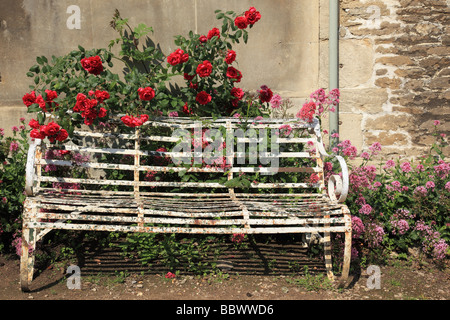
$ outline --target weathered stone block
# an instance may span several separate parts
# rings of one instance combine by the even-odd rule
[[[344,40],[340,41],[340,62],[343,66],[340,70],[340,85],[344,88],[350,88],[358,86],[365,83],[370,80],[373,72],[373,62],[374,56],[372,43],[368,38],[363,40]]]
[[[381,77],[383,78],[379,78],[375,81],[375,85],[382,88],[399,89],[402,83],[402,80],[398,78],[397,78]]]
[[[343,112],[364,113],[373,114],[378,113],[382,111],[383,104],[387,102],[388,98],[388,94],[386,89],[370,88],[366,88],[362,89],[357,88],[357,89],[341,89],[340,107]]]
[[[372,132],[368,132],[364,134],[365,142],[366,145],[371,145],[376,142],[378,142],[384,147],[407,147],[409,144],[409,136],[403,133],[395,132],[387,132],[383,131],[378,134]]]
[[[406,114],[404,115],[394,115],[388,114],[390,115],[386,115],[380,116],[372,119],[367,119],[365,123],[365,127],[372,130],[396,131],[400,129],[405,130],[409,130],[413,129],[415,125],[414,118],[411,116]]]

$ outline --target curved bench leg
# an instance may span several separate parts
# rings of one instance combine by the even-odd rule
[[[331,238],[331,233],[329,232],[325,232],[323,242],[324,240],[324,245],[325,265],[326,269],[329,280],[333,281],[335,280],[334,275],[332,271],[332,259]],[[329,229],[330,225],[328,222],[326,225],[325,223],[325,227]],[[330,219],[330,215],[325,215],[325,219]]]
[[[345,240],[344,247],[344,251],[343,268],[341,277],[340,281],[342,286],[348,279],[351,259],[352,237],[352,232],[351,217],[350,213],[347,208],[346,210],[345,208],[344,215],[346,222]]]
[[[36,229],[30,228],[23,228],[22,233],[22,246],[20,268],[20,282],[22,291],[29,291],[31,283],[33,279],[34,267],[34,262],[36,242]]]
[[[324,245],[325,265],[328,279],[332,281],[336,280],[332,271],[332,259],[331,240],[331,236],[330,232],[325,232],[324,235]]]

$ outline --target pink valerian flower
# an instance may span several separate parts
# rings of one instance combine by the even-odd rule
[[[422,249],[424,253],[429,253],[436,259],[440,260],[444,259],[449,246],[443,238],[442,240],[439,232],[433,230],[433,228],[422,221],[418,221],[414,229],[420,232],[420,236],[424,239],[422,243]]]
[[[435,185],[433,181],[429,181],[427,182],[426,182],[425,186],[428,190],[429,189],[433,190],[435,187]]]
[[[370,248],[374,248],[378,247],[382,243],[385,233],[382,227],[383,226],[378,225],[374,223],[370,223],[366,225],[366,230],[365,235],[368,245]]]
[[[401,190],[401,183],[398,181],[394,181],[392,182],[391,183],[391,184],[393,188],[393,190],[400,192]]]
[[[450,193],[450,181],[446,183],[445,186],[445,190],[449,191]]]
[[[322,87],[311,94],[310,97],[311,99],[315,100],[321,104],[325,103],[327,96],[325,91]]]
[[[364,224],[360,218],[356,216],[352,216],[352,236],[354,239],[358,239],[364,234],[365,230]]]
[[[340,143],[336,146],[339,147],[344,155],[344,156],[348,156],[352,161],[357,155],[357,148],[354,146],[352,146],[350,140],[345,140]]]
[[[396,217],[402,219],[413,219],[415,218],[415,214],[412,214],[409,210],[405,209],[397,209],[395,215]]]
[[[377,175],[376,172],[376,167],[372,165],[368,166],[357,167],[351,172],[349,176],[350,184],[351,191],[357,193],[362,189],[369,188],[374,182]]]
[[[166,279],[175,279],[176,277],[176,275],[174,273],[170,272],[168,272],[165,276]]]
[[[14,152],[18,150],[19,146],[17,142],[13,141],[12,143],[11,141],[10,148],[9,146],[10,151]]]
[[[296,117],[300,119],[301,120],[311,123],[313,122],[313,120],[316,110],[316,104],[312,101],[309,102],[304,104],[300,111],[297,113]]]
[[[280,108],[282,101],[282,99],[280,95],[276,94],[275,94],[270,101],[270,104],[272,108],[276,109]]]
[[[167,116],[172,117],[178,117],[178,112],[176,111],[172,112],[169,112],[169,115]]]
[[[392,227],[392,232],[394,235],[398,233],[400,235],[402,235],[406,233],[410,228],[409,224],[406,220],[402,219],[398,220],[392,219],[391,218],[390,223]]]
[[[280,132],[280,136],[284,136],[287,137],[291,134],[292,130],[292,127],[290,125],[286,124],[287,125],[283,125],[279,127]]]
[[[343,154],[353,160],[356,157],[357,153],[357,148],[355,146],[351,146],[349,147],[348,147],[343,150]]]
[[[365,152],[361,153],[360,157],[366,160],[369,160],[370,158],[370,154],[368,152]]]
[[[369,151],[370,149],[372,155],[377,155],[379,151],[383,150],[382,149],[381,144],[378,142],[376,142],[372,144],[369,148]]]
[[[440,160],[438,166],[434,166],[434,171],[437,176],[441,179],[445,179],[448,175],[450,171],[450,163],[447,163],[442,160]]]
[[[363,205],[361,209],[360,208],[359,213],[363,214],[368,215],[371,213],[373,209],[372,208],[369,204],[364,204],[366,205]]]
[[[401,164],[400,167],[403,172],[407,173],[411,171],[412,170],[411,168],[411,164],[409,162],[405,162]]]
[[[426,196],[428,192],[426,188],[422,186],[420,186],[416,187],[416,188],[413,193],[415,194],[413,195],[422,196]]]
[[[392,160],[388,160],[383,168],[384,169],[386,170],[394,167],[395,166],[395,162]]]

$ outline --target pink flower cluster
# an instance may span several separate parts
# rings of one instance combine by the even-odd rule
[[[408,221],[404,220],[406,219],[395,220],[397,219],[392,219],[391,218],[390,223],[392,227],[392,232],[394,235],[398,233],[400,235],[402,235],[406,233],[410,228]]]
[[[441,238],[440,232],[435,231],[428,225],[424,221],[420,221],[416,223],[415,230],[419,231],[424,239],[422,243],[422,248],[423,252],[427,253],[431,253],[435,259],[441,260],[445,258],[446,252],[449,247],[445,240]]]
[[[371,248],[375,248],[379,246],[382,242],[383,241],[383,237],[385,234],[383,227],[375,223],[371,223],[367,224],[366,228],[368,232],[366,232],[368,242],[368,246]]]
[[[356,216],[352,216],[352,236],[354,239],[358,239],[364,234],[365,230],[364,224],[360,218]]]

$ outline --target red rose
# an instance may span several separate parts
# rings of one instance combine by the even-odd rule
[[[236,52],[232,50],[228,50],[227,54],[225,58],[225,60],[227,64],[230,64],[234,62],[236,58]]]
[[[212,64],[207,60],[206,59],[203,63],[199,64],[196,71],[199,76],[202,77],[206,77],[210,75],[212,71]]]
[[[69,135],[68,136],[68,132],[64,129],[61,129],[57,135],[55,139],[59,141],[63,141],[67,139]]]
[[[245,17],[247,21],[247,23],[252,25],[261,19],[261,15],[254,7],[250,7],[248,11],[245,12]]]
[[[272,90],[267,87],[268,86],[263,85],[262,87],[261,85],[261,90],[259,90],[259,96],[262,102],[270,102],[273,96],[273,94]]]
[[[189,85],[190,88],[196,90],[198,89],[198,84],[196,83],[190,82]]]
[[[130,116],[126,115],[126,116],[121,117],[121,121],[127,126],[131,127],[132,119]]]
[[[148,115],[143,114],[137,117],[127,115],[122,117],[121,119],[124,124],[129,127],[137,127],[143,125],[149,119]]]
[[[213,38],[215,36],[217,36],[217,38],[220,38],[220,32],[218,28],[215,28],[211,29],[208,33],[207,39],[209,40]]]
[[[188,115],[194,113],[191,111],[193,110],[188,107],[188,103],[186,102],[182,109],[183,113],[188,114]]]
[[[80,93],[77,95],[76,102],[76,103],[73,109],[73,111],[78,112],[82,112],[90,108],[91,104],[90,103],[90,99],[87,99],[85,95]]]
[[[32,129],[30,133],[30,137],[36,139],[41,139],[41,140],[45,139],[45,135],[44,132],[43,132],[38,129]]]
[[[208,104],[212,99],[211,95],[204,91],[202,91],[198,93],[196,97],[196,100],[199,104],[204,105]]]
[[[141,119],[136,117],[133,117],[131,121],[132,128],[133,127],[141,126],[143,123]]]
[[[235,20],[235,24],[239,29],[243,29],[247,28],[248,23],[246,17],[237,17]]]
[[[181,49],[177,49],[176,51],[172,53],[168,56],[167,60],[170,65],[174,66],[178,64],[187,62],[189,59],[189,55],[186,53]]]
[[[45,112],[47,112],[46,105],[46,103],[42,96],[43,95],[38,95],[38,96],[35,101],[35,103],[38,103],[39,107]]]
[[[240,82],[240,81],[242,77],[242,73],[238,70],[233,67],[228,67],[227,70],[227,77],[232,78],[230,79],[235,79],[235,82]]]
[[[149,120],[149,116],[145,114],[142,114],[139,116],[142,122],[142,124],[143,124]]]
[[[61,129],[61,128],[58,124],[54,122],[50,122],[50,123],[46,125],[43,131],[47,136],[51,136],[57,134]]]
[[[199,42],[202,43],[206,43],[208,39],[205,35],[203,35],[199,37]]]
[[[235,97],[240,100],[241,99],[242,99],[244,95],[244,91],[240,88],[234,88],[231,90],[231,94],[234,98]]]
[[[57,99],[57,92],[55,91],[49,90],[45,90],[46,94],[46,101],[48,102],[52,102],[56,97]]]
[[[34,129],[39,129],[40,127],[39,122],[36,120],[35,119],[31,119],[29,123],[29,126]]]
[[[98,75],[103,71],[103,67],[102,62],[99,56],[98,55],[96,56],[87,58],[83,58],[81,61],[82,67],[91,74]]]
[[[30,92],[32,93],[28,93],[24,95],[22,99],[24,104],[28,107],[34,103],[36,103],[36,100],[35,91]]]
[[[195,75],[189,75],[188,73],[184,73],[184,79],[189,81],[195,78]]]
[[[139,96],[141,100],[148,101],[152,100],[155,96],[155,92],[151,87],[148,87],[144,88],[139,88],[138,91]]]
[[[181,62],[181,58],[180,55],[179,55],[174,52],[175,53],[171,53],[168,57],[167,60],[170,65],[174,66],[180,63]]]
[[[107,110],[105,108],[101,107],[98,113],[98,117],[102,118],[106,116],[107,114]]]
[[[101,103],[105,100],[109,99],[110,97],[109,93],[107,91],[103,91],[97,90],[95,92],[95,96],[99,103]]]

